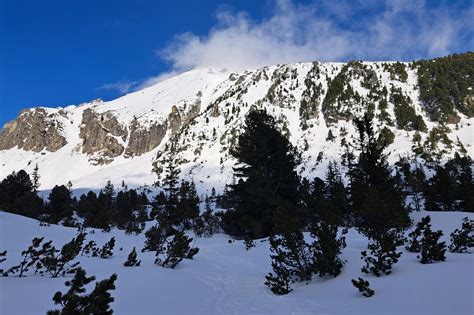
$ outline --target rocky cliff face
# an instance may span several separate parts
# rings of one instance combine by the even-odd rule
[[[450,157],[457,151],[474,157],[473,123],[474,75],[470,69],[474,69],[474,54],[468,53],[458,58],[444,58],[428,62],[402,63],[391,62],[303,63],[273,66],[236,73],[203,69],[194,70],[109,102],[95,102],[59,109],[37,108],[23,112],[13,121],[5,125],[0,134],[0,147],[1,171],[6,173],[14,169],[27,168],[34,161],[43,166],[45,173],[51,173],[51,186],[63,177],[86,186],[103,184],[106,179],[132,181],[139,184],[155,182],[157,176],[150,171],[153,165],[160,178],[168,160],[176,160],[181,166],[181,176],[195,181],[201,191],[214,187],[221,190],[224,184],[232,180],[232,168],[235,162],[229,153],[243,129],[246,114],[254,107],[264,108],[276,118],[280,130],[296,147],[303,157],[299,172],[307,177],[324,175],[326,165],[333,160],[341,162],[347,150],[351,148],[355,132],[352,119],[367,112],[373,117],[376,127],[392,140],[389,150],[391,164],[403,155],[425,161],[442,160]],[[80,163],[81,171],[67,170],[64,175],[54,170],[54,163]],[[35,153],[41,151],[44,155],[39,156]]]
[[[149,152],[158,147],[165,136],[167,131],[167,124],[153,124],[148,127],[144,127],[139,124],[135,119],[131,124],[129,128],[130,130],[130,134],[127,147],[124,156],[129,157],[139,156],[145,153]]]
[[[51,152],[55,152],[67,144],[67,139],[62,135],[63,125],[54,117],[58,115],[65,115],[65,113],[60,111],[58,114],[48,114],[47,110],[43,108],[36,108],[31,110],[26,110],[21,113],[18,118],[4,125],[0,133],[0,150],[7,150],[16,147],[28,151],[39,152],[45,150]]]

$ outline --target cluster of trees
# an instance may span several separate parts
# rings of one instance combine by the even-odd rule
[[[377,276],[390,274],[402,254],[396,248],[404,244],[404,233],[412,224],[409,214],[410,208],[406,206],[407,187],[418,187],[417,179],[424,177],[410,170],[402,177],[402,171],[394,171],[389,165],[384,152],[388,144],[385,138],[376,132],[369,115],[354,120],[358,133],[355,149],[358,155],[348,151],[346,161],[348,185],[344,185],[338,166],[334,163],[330,163],[325,179],[316,178],[311,182],[297,176],[298,155],[288,140],[278,130],[274,119],[263,110],[252,110],[247,117],[245,132],[239,136],[237,146],[231,153],[239,162],[234,170],[235,182],[227,187],[221,205],[229,208],[222,215],[222,226],[225,232],[237,238],[244,239],[248,249],[252,247],[251,239],[269,237],[273,272],[266,277],[266,283],[275,294],[286,294],[291,291],[290,284],[296,282],[307,282],[315,275],[323,276],[327,275],[336,276],[341,272],[344,262],[338,257],[345,245],[344,237],[338,234],[338,226],[353,226],[369,239],[368,248],[360,254],[365,263],[360,271]],[[459,193],[452,202],[461,208],[447,208],[443,210],[469,210],[469,195],[463,194],[465,187],[472,187],[472,181],[469,158],[457,156],[442,168],[455,177]],[[421,264],[443,260],[446,244],[439,242],[440,232],[427,229],[423,231],[419,256]],[[364,279],[352,281],[366,296],[374,295]],[[434,177],[425,185],[438,193],[438,178],[441,171],[437,169]],[[429,189],[425,189],[426,205],[430,205]],[[439,195],[434,199],[436,204],[446,204]],[[308,242],[302,231],[309,231],[312,242]],[[466,234],[458,231],[456,235]]]
[[[445,57],[428,60],[423,60],[419,61],[414,64],[418,70],[418,82],[420,90],[420,98],[424,102],[432,120],[447,123],[455,123],[460,120],[454,109],[469,117],[474,117],[474,109],[472,101],[467,98],[472,93],[470,90],[473,84],[474,62],[474,52],[468,52],[463,54],[455,54]]]
[[[31,176],[23,170],[9,174],[5,179],[0,182],[0,208],[10,212],[38,219],[45,222],[56,224],[61,223],[67,226],[74,226],[78,224],[74,214],[81,218],[83,222],[82,226],[107,230],[114,226],[120,229],[124,229],[131,233],[143,230],[144,222],[149,219],[146,208],[149,203],[147,196],[144,192],[139,193],[133,189],[123,189],[116,192],[113,185],[109,182],[98,194],[92,191],[82,195],[78,199],[72,195],[71,184],[54,186],[45,201],[38,195],[37,190],[39,186],[37,168]]]
[[[358,149],[360,153],[357,160],[353,157],[349,159],[347,176],[349,180],[349,187],[344,185],[338,166],[334,163],[330,163],[325,180],[316,177],[312,182],[300,178],[297,173],[298,155],[289,141],[278,132],[274,119],[264,111],[254,110],[247,116],[245,132],[239,136],[238,146],[231,153],[240,162],[235,169],[235,183],[228,186],[222,202],[228,209],[222,216],[224,231],[237,238],[259,238],[277,234],[281,232],[275,221],[277,211],[287,213],[289,217],[296,218],[299,229],[306,229],[316,221],[322,221],[338,226],[356,226],[367,235],[381,233],[392,227],[405,228],[410,225],[409,212],[404,203],[404,193],[399,178],[393,175],[383,152],[387,144],[380,140],[368,117],[356,121],[359,132]]]
[[[457,211],[474,212],[474,197],[472,193],[474,190],[474,183],[472,171],[472,159],[466,155],[462,156],[458,153],[455,153],[454,158],[450,159],[443,165],[435,165],[432,170],[433,176],[428,179],[426,175],[426,167],[415,161],[411,163],[408,158],[402,158],[397,164],[399,168],[400,174],[403,179],[404,190],[407,195],[411,197],[411,201],[413,206],[416,210],[420,210],[424,200],[424,209],[432,211]]]
[[[91,255],[91,257],[98,257],[104,259],[110,258],[113,254],[113,250],[115,246],[115,238],[113,237],[100,248],[97,245],[94,241],[90,241],[85,246],[86,233],[81,232],[69,242],[63,245],[61,249],[58,249],[53,245],[51,240],[46,242],[44,241],[44,237],[37,237],[33,238],[31,245],[21,253],[21,259],[19,263],[5,270],[0,269],[0,276],[6,277],[11,276],[23,277],[28,274],[28,271],[33,270],[35,274],[43,275],[48,275],[53,278],[60,277],[64,277],[65,275],[75,273],[79,267],[79,262],[74,260],[80,255],[83,256]],[[6,262],[7,251],[0,252],[0,263]]]

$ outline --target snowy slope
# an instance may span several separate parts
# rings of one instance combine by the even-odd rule
[[[0,179],[15,170],[24,169],[29,172],[38,164],[41,177],[41,189],[45,190],[72,180],[74,189],[102,188],[108,179],[118,186],[124,180],[129,187],[153,184],[160,177],[152,172],[152,164],[159,170],[165,167],[166,159],[170,156],[180,164],[181,176],[195,181],[200,194],[208,193],[213,186],[219,192],[232,178],[232,167],[235,162],[229,155],[229,149],[234,145],[247,113],[252,106],[266,109],[277,118],[279,127],[289,138],[302,154],[303,162],[299,170],[302,175],[309,177],[324,175],[327,164],[332,160],[340,161],[345,149],[341,144],[343,140],[351,142],[355,132],[351,120],[342,119],[332,122],[323,113],[322,103],[325,97],[330,83],[344,67],[344,63],[298,63],[285,65],[278,65],[235,73],[212,69],[195,69],[109,102],[97,101],[58,109],[47,108],[48,118],[56,122],[62,135],[67,139],[67,144],[54,152],[44,150],[40,152],[26,151],[17,147],[0,151]],[[83,151],[85,140],[80,137],[83,115],[88,109],[98,114],[110,114],[128,134],[121,137],[108,134],[125,148],[130,142],[131,124],[137,123],[145,130],[154,124],[168,124],[165,135],[160,144],[143,154],[131,157],[124,154],[111,158],[107,164],[99,164]],[[366,74],[373,74],[380,89],[400,88],[402,94],[407,98],[417,114],[421,115],[428,128],[428,132],[421,132],[422,144],[427,141],[430,131],[441,124],[430,120],[419,99],[416,70],[406,66],[407,81],[400,81],[385,70],[383,62],[363,62],[359,68],[353,68],[347,86],[359,96],[359,101],[339,104],[338,112],[358,116],[366,111],[372,94],[364,84]],[[460,114],[460,121],[455,125],[449,125],[448,137],[452,145],[439,144],[435,151],[445,160],[463,145],[469,155],[474,158],[474,119]],[[414,131],[401,130],[376,119],[378,128],[387,127],[395,134],[395,141],[389,148],[389,160],[392,164],[401,157],[412,153]],[[303,101],[312,98],[316,105],[316,110],[307,121],[308,129],[302,128],[301,110]],[[170,129],[171,114],[179,112],[182,121],[179,129],[174,132]],[[188,122],[184,118],[197,103],[199,109]],[[389,99],[387,111],[391,119],[395,121],[393,106]],[[318,94],[308,88],[308,81],[321,89]],[[329,130],[335,135],[335,140],[327,141]],[[172,152],[168,149],[172,142],[177,150]],[[374,112],[376,116],[382,112],[377,106]]]
[[[144,243],[144,235],[132,236],[116,230],[106,234],[97,230],[95,234],[89,234],[86,240],[94,240],[101,245],[114,236],[117,240],[113,258],[106,260],[96,258],[80,257],[81,264],[90,275],[96,275],[99,280],[109,277],[113,272],[118,274],[112,307],[116,314],[308,314],[451,314],[455,315],[470,314],[474,313],[474,254],[447,254],[447,262],[423,265],[417,261],[416,254],[403,251],[400,261],[391,275],[378,278],[361,273],[360,251],[366,248],[367,240],[351,229],[347,237],[347,246],[342,255],[347,262],[341,275],[336,278],[314,279],[311,283],[294,285],[294,291],[285,296],[274,296],[264,284],[264,277],[271,270],[268,241],[257,242],[257,246],[248,252],[241,242],[228,243],[228,236],[217,235],[209,239],[197,238],[195,244],[201,249],[193,261],[185,261],[174,270],[158,267],[153,264],[154,253],[139,253]],[[53,279],[30,274],[24,278],[0,278],[0,313],[5,315],[22,314],[44,314],[46,310],[54,308],[51,297],[58,290],[64,291],[66,278]],[[43,236],[58,247],[73,238],[77,230],[60,226],[40,227],[37,221],[7,213],[0,212],[0,250],[8,250],[7,261],[2,264],[3,269],[19,262],[20,252],[30,244],[33,237]],[[442,229],[445,235],[443,239],[449,242],[449,233],[459,226],[465,213],[430,212],[433,229]],[[349,281],[360,276],[368,279],[376,295],[369,299],[362,297]],[[142,266],[126,268],[122,265],[134,245],[138,251]],[[414,219],[419,220],[426,212],[414,213]],[[474,219],[474,215],[469,214],[470,219]]]

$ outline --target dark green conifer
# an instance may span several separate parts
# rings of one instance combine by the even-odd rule
[[[223,228],[229,234],[241,238],[249,237],[254,239],[266,236],[277,232],[272,224],[272,217],[277,205],[283,202],[293,205],[294,215],[298,216],[299,197],[298,190],[300,181],[296,172],[297,160],[296,151],[287,138],[282,135],[278,129],[275,119],[263,110],[252,109],[246,117],[244,132],[239,135],[237,146],[230,153],[240,162],[234,169],[235,183],[229,186],[228,192],[225,197],[231,208],[226,211],[223,216]]]
[[[446,246],[445,242],[439,242],[439,240],[443,234],[441,230],[436,231],[432,231],[430,228],[426,228],[423,233],[423,237],[421,241],[420,254],[418,257],[422,264],[427,264],[435,262],[444,261],[446,260],[445,254],[446,250]]]
[[[474,220],[470,220],[466,216],[463,220],[461,229],[456,229],[451,235],[451,243],[449,247],[449,252],[460,253],[467,253],[469,248],[474,247]]]
[[[420,252],[421,248],[421,239],[423,236],[425,230],[431,228],[431,224],[430,223],[431,219],[430,215],[423,217],[420,222],[418,222],[416,227],[413,231],[408,234],[407,245],[405,248],[410,252]]]
[[[156,252],[156,257],[155,264],[166,268],[170,268],[174,269],[183,259],[192,259],[199,252],[199,248],[195,247],[191,247],[190,244],[194,239],[187,237],[184,233],[179,231],[174,234],[173,238],[167,240],[161,250]]]
[[[354,286],[361,292],[363,296],[368,297],[370,297],[374,295],[375,291],[369,288],[370,283],[368,281],[363,279],[359,277],[358,280],[352,279],[351,281]]]
[[[45,271],[49,273],[51,277],[65,276],[67,274],[74,273],[79,265],[79,262],[71,263],[81,252],[83,243],[85,239],[86,233],[81,233],[75,238],[74,238],[69,242],[64,245],[60,251],[56,250],[54,247],[49,251],[43,255],[39,262],[44,267]]]
[[[133,247],[133,249],[128,256],[127,260],[128,261],[124,262],[124,266],[128,267],[139,266],[140,266],[141,262],[140,260],[137,260],[137,253],[135,247]]]
[[[167,238],[170,234],[167,228],[163,227],[163,225],[154,225],[156,226],[152,226],[149,230],[145,232],[145,236],[146,238],[144,247],[141,252],[150,251],[162,251],[162,249]]]
[[[115,289],[115,282],[117,278],[117,274],[114,274],[109,278],[96,283],[94,290],[89,294],[85,294],[86,291],[85,286],[95,280],[95,276],[87,277],[85,270],[78,268],[73,279],[65,283],[67,287],[69,287],[68,291],[64,294],[59,291],[54,294],[53,299],[54,303],[61,306],[61,309],[57,310],[48,311],[47,315],[59,315],[82,314],[97,314],[110,315],[114,312],[110,309],[110,305],[114,300],[109,291]]]
[[[344,265],[344,261],[339,257],[343,248],[346,246],[344,234],[346,234],[348,230],[343,230],[342,235],[338,239],[338,227],[321,221],[314,224],[313,223],[310,230],[311,236],[315,239],[312,244],[314,252],[313,256],[313,272],[317,274],[321,277],[328,275],[335,277],[340,274]]]
[[[113,251],[115,244],[115,237],[112,237],[108,242],[104,244],[104,246],[100,249],[99,253],[99,257],[105,259],[106,259],[112,256],[113,255]]]
[[[365,263],[361,270],[365,273],[374,275],[378,277],[383,274],[387,275],[391,273],[394,264],[398,262],[402,252],[397,252],[397,247],[403,243],[400,233],[396,229],[392,229],[377,238],[369,239],[368,249],[370,252],[365,251],[361,252],[361,259],[363,259]]]

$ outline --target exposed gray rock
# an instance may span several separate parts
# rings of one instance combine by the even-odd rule
[[[82,152],[87,154],[109,159],[96,159],[97,162],[102,164],[110,162],[114,158],[121,155],[124,151],[124,146],[120,143],[118,139],[121,139],[123,144],[127,140],[128,133],[125,127],[120,124],[115,116],[111,112],[106,112],[101,114],[97,113],[91,109],[87,109],[83,111],[82,123],[80,129],[80,137],[82,140]]]
[[[56,119],[54,114],[48,115],[47,111],[43,108],[34,108],[36,109],[22,111],[16,119],[5,124],[3,128],[0,132],[0,150],[7,150],[16,146],[21,149],[29,151],[39,152],[45,149],[51,152],[55,152],[68,143],[61,133],[62,129],[61,123]],[[60,115],[65,116],[63,111]]]
[[[168,116],[168,125],[170,129],[173,134],[180,128],[182,124],[182,120],[181,115],[178,109],[175,105],[173,105],[170,113]]]
[[[129,128],[130,132],[130,137],[128,143],[124,156],[127,157],[139,156],[152,150],[159,145],[166,134],[167,128],[167,124],[154,124],[147,128],[140,126],[137,120],[133,120]]]

